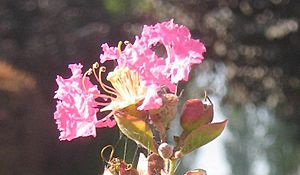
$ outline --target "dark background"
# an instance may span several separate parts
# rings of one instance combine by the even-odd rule
[[[0,0],[0,174],[100,174],[103,164],[98,154],[104,145],[113,144],[118,140],[118,128],[97,130],[97,138],[80,138],[70,142],[58,142],[58,133],[53,116],[55,108],[54,92],[57,88],[55,81],[56,75],[71,76],[66,66],[71,63],[83,63],[85,71],[99,59],[100,45],[106,42],[111,45],[116,45],[119,40],[134,41],[134,36],[140,33],[144,24],[152,24],[174,18],[175,22],[189,27],[194,38],[200,38],[207,48],[206,59],[200,71],[208,71],[218,77],[216,65],[225,65],[226,93],[221,98],[223,111],[230,120],[228,131],[234,136],[225,143],[227,158],[232,174],[250,174],[256,168],[251,163],[256,158],[252,156],[254,148],[260,150],[254,153],[264,155],[269,167],[269,174],[296,174],[299,168],[300,110],[300,44],[299,29],[300,9],[298,0],[205,0],[201,1],[193,0],[104,0],[100,1],[66,0],[29,0],[25,1],[13,0]],[[255,122],[263,123],[257,110],[264,108],[276,122],[265,122],[262,138],[270,138],[272,141],[256,140],[253,132],[258,130],[257,123],[249,122],[249,118],[256,116]],[[210,80],[199,89],[210,89]],[[193,71],[191,79],[198,77],[199,71]],[[210,94],[218,96],[218,92],[211,90]],[[193,85],[182,85],[187,90]],[[257,145],[252,143],[268,143]]]

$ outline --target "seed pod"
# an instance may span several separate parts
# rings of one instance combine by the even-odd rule
[[[182,113],[180,119],[180,123],[182,127],[184,130],[185,131],[189,132],[201,126],[209,123],[212,122],[213,116],[213,104],[203,104],[201,100],[197,99],[189,99],[191,100],[187,100],[183,107]]]

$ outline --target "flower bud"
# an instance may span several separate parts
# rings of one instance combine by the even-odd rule
[[[180,151],[176,151],[174,155],[175,158],[178,159],[182,157],[183,156],[181,152]]]
[[[211,104],[203,104],[201,100],[197,99],[189,99],[191,100],[187,100],[183,107],[182,113],[180,119],[180,123],[182,127],[184,130],[189,132],[199,127],[199,126],[207,124],[211,122],[213,118],[213,105]]]
[[[166,143],[161,143],[163,144],[160,144],[158,148],[158,152],[161,157],[165,159],[167,159],[171,157],[173,153],[173,147]]]

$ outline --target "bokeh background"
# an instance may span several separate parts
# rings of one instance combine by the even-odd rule
[[[64,0],[0,0],[0,174],[7,175],[23,174],[22,175],[82,174],[99,175],[103,168],[103,162],[98,155],[103,145],[114,144],[119,140],[118,128],[97,130],[97,138],[80,138],[70,142],[58,142],[58,133],[53,116],[55,108],[54,92],[57,88],[55,80],[57,74],[67,77],[71,75],[66,66],[71,63],[83,63],[86,70],[99,59],[100,45],[106,42],[111,45],[116,45],[119,40],[134,41],[134,36],[140,33],[144,24],[151,24],[172,19],[177,23],[188,26],[194,38],[200,38],[207,48],[204,63],[194,68],[188,83],[182,84],[181,88],[185,89],[179,109],[186,98],[202,98],[204,90],[208,91],[216,106],[216,119],[229,118],[229,124],[224,134],[215,141],[192,153],[189,158],[181,162],[177,175],[189,168],[206,168],[209,175],[217,174],[222,175],[300,175],[300,37],[299,33],[300,7],[298,0],[157,0]]]

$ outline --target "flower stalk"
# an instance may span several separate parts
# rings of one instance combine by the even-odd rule
[[[176,167],[177,159],[171,159],[169,160],[170,162],[169,175],[175,175]]]

